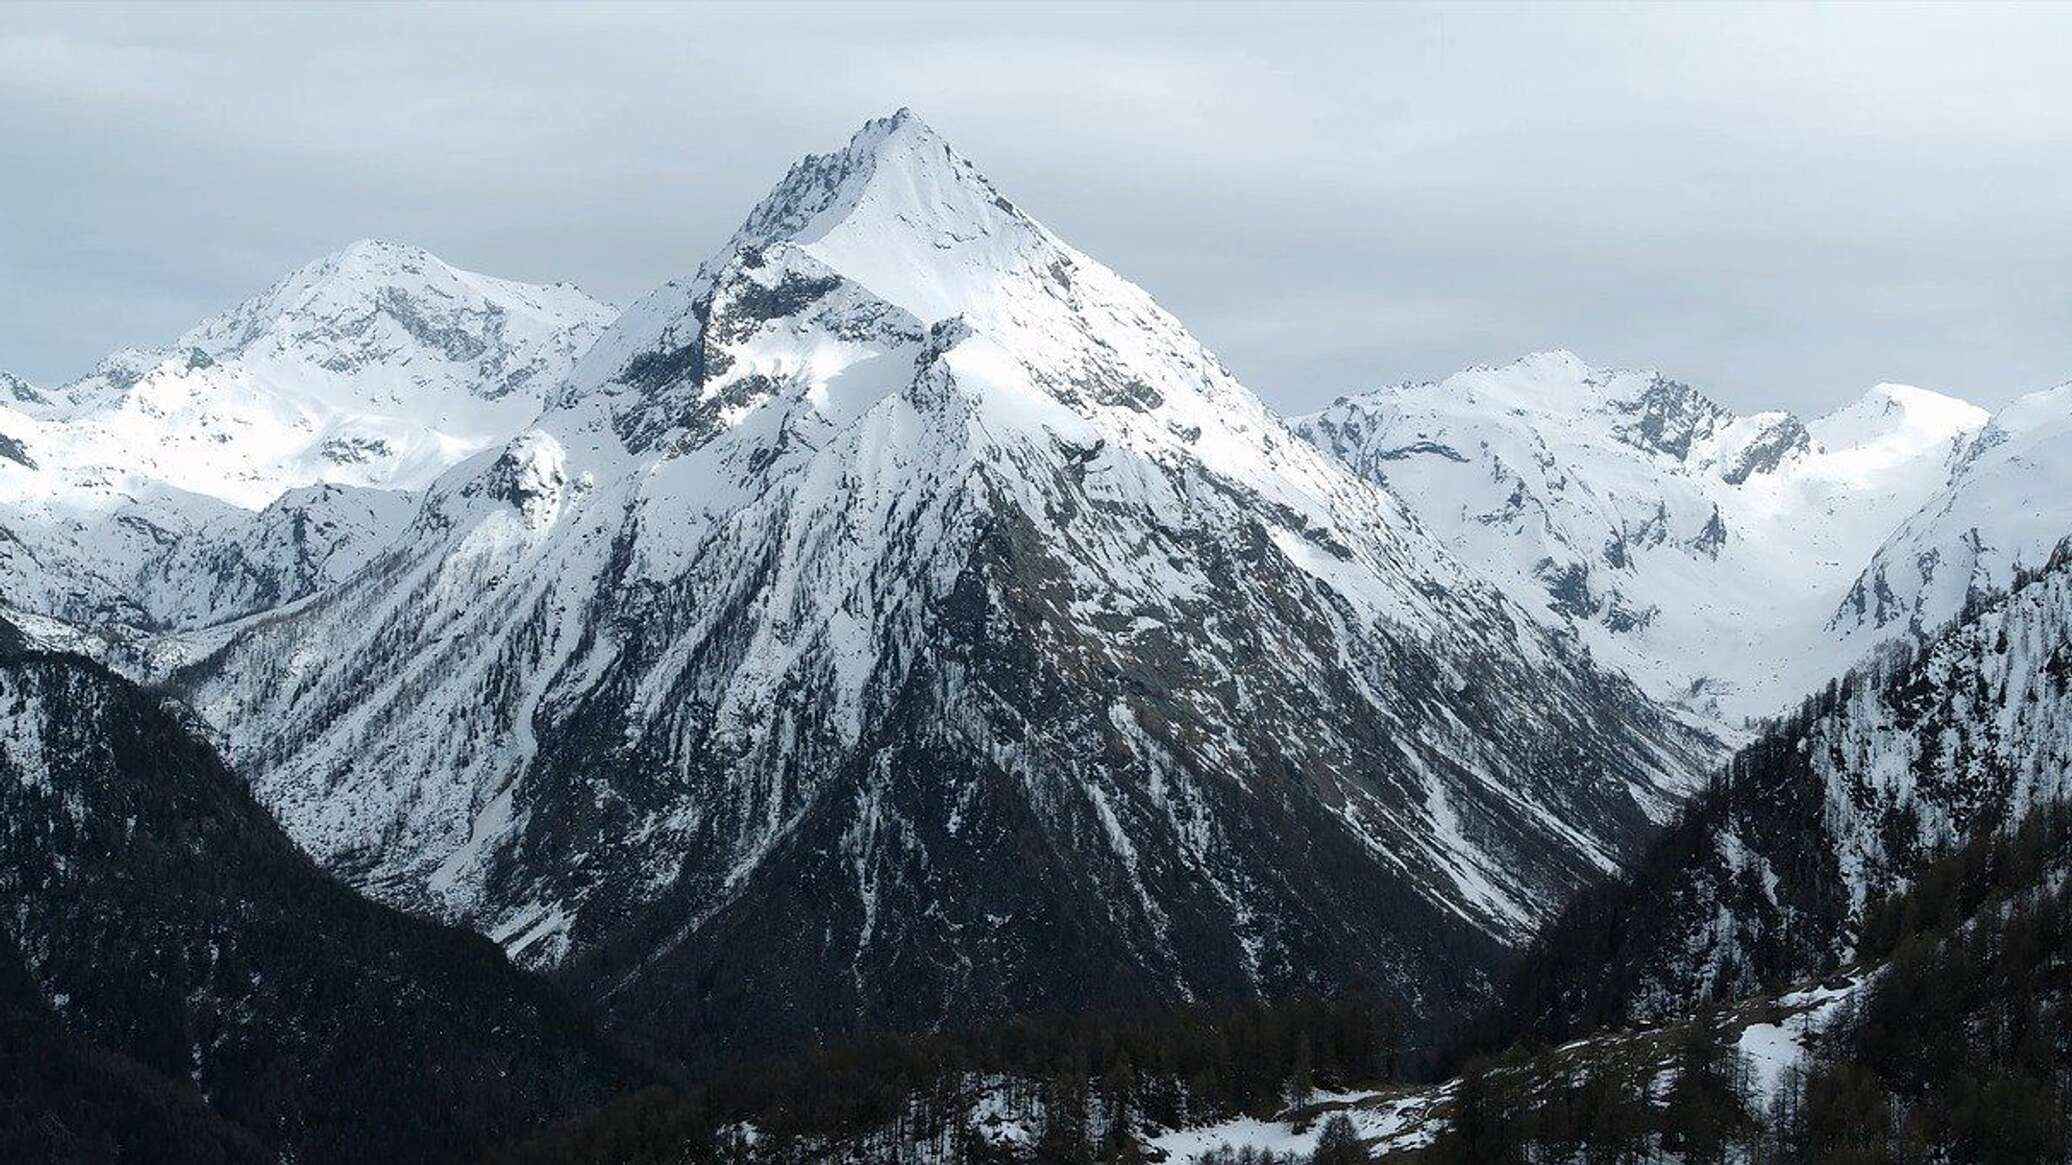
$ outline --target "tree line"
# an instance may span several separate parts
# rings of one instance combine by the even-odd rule
[[[647,1089],[507,1151],[497,1159],[505,1165],[557,1162],[672,1163],[688,1161],[763,1163],[840,1159],[844,1152],[923,1144],[946,1160],[982,1165],[1028,1162],[1069,1165],[1145,1161],[1141,1129],[1206,1124],[1244,1114],[1271,1119],[1320,1088],[1367,1086],[1391,1080],[1399,1068],[1402,1029],[1395,1011],[1374,994],[1357,993],[1072,1015],[1024,1015],[968,1031],[873,1035],[725,1072],[688,1089]],[[1326,1165],[1365,1159],[1345,1155],[1351,1125],[1342,1121],[1327,1144]],[[1027,1129],[1023,1141],[1000,1138],[984,1124],[988,1118]]]

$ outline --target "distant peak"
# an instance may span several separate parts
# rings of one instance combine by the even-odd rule
[[[963,178],[984,183],[983,177],[928,124],[905,107],[891,115],[868,122],[853,135],[843,153],[852,160],[852,170],[868,176],[881,168],[954,170],[963,172]]]
[[[1597,370],[1569,349],[1559,348],[1527,353],[1506,363],[1471,365],[1447,381],[1463,378],[1483,379],[1491,377],[1508,380],[1528,379],[1535,382],[1587,385],[1594,383],[1593,378],[1611,374],[1612,370]]]
[[[858,135],[859,137],[875,128],[881,128],[888,131],[896,131],[911,126],[922,132],[934,135],[934,130],[909,107],[902,106],[889,115],[868,121]]]
[[[850,140],[852,148],[860,144],[867,148],[895,137],[941,142],[941,136],[925,121],[910,108],[903,106],[889,115],[867,121]]]
[[[1513,366],[1531,366],[1554,367],[1590,370],[1590,366],[1572,351],[1565,348],[1558,348],[1549,350],[1530,352],[1514,361]]]
[[[1958,397],[1937,391],[1912,385],[1892,382],[1880,382],[1863,394],[1866,400],[1891,401],[1905,407],[1955,408],[1970,409],[1977,407]]]
[[[1850,415],[1865,420],[1880,416],[1903,417],[1906,424],[1956,431],[1974,429],[1984,424],[1989,415],[1987,410],[1952,395],[1916,386],[1891,382],[1879,382],[1856,400],[1830,416]]]
[[[360,270],[374,270],[387,273],[403,270],[419,270],[431,264],[446,265],[441,260],[423,248],[393,241],[369,237],[356,240],[336,252],[305,267],[340,272]]]
[[[1887,382],[1874,385],[1857,399],[1808,425],[1815,438],[1829,451],[1878,450],[1883,454],[1938,446],[1981,429],[1989,419],[1988,411],[1953,396],[1914,386]]]
[[[750,214],[735,242],[810,242],[827,234],[864,204],[873,190],[889,191],[880,203],[909,204],[889,207],[896,216],[909,211],[912,222],[919,223],[958,211],[952,203],[974,200],[1004,203],[983,176],[911,110],[903,107],[891,115],[866,122],[840,151],[808,156],[796,163]]]
[[[562,327],[601,328],[615,312],[578,291],[523,284],[460,270],[420,246],[367,236],[301,266],[223,314],[205,320],[176,341],[174,349],[198,351],[213,359],[225,359],[270,336],[292,347],[311,337],[309,350],[357,341],[351,338],[368,334],[358,321],[379,310],[395,314],[397,325],[444,355],[485,351],[491,340],[476,317],[492,308],[511,317],[529,317],[532,332],[549,332]],[[338,363],[349,362],[332,351],[321,358]]]
[[[339,255],[354,255],[396,253],[408,253],[421,254],[425,253],[421,248],[389,240],[372,237],[363,237],[350,243],[339,251]]]

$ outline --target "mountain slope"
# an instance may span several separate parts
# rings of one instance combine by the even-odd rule
[[[1828,970],[1851,957],[1865,903],[1905,888],[1931,850],[2072,794],[2072,543],[2062,543],[2046,568],[1927,640],[1918,650],[1898,645],[1839,681],[1736,756],[1724,782],[1700,796],[1624,879],[1578,899],[1537,943],[1508,1005],[1514,1027],[1555,1041],[1598,1025],[1672,1013],[1695,998],[1746,993]]]
[[[734,1076],[691,1103],[648,1096],[594,1113],[508,1155],[512,1162],[626,1161],[652,1145],[672,1159],[902,1161],[932,1164],[1150,1158],[1191,1164],[1363,1160],[1324,1152],[1336,1120],[1373,1160],[1422,1162],[1757,1161],[1824,1163],[1845,1160],[2063,1161],[2072,1145],[2067,1018],[2072,1002],[2072,803],[2053,802],[1925,860],[1911,886],[1870,910],[1853,964],[1819,980],[1728,1001],[1695,1001],[1656,1024],[1621,1023],[1555,1044],[1530,1036],[1448,1078],[1409,1083],[1393,1077],[1385,1024],[1355,1002],[1294,1001],[1244,1012],[1080,1017],[1060,1030],[1026,1018],[1003,1032],[868,1041]]]
[[[420,496],[403,491],[328,484],[290,489],[256,513],[234,509],[180,535],[145,567],[133,587],[141,606],[164,620],[203,621],[190,613],[207,612],[206,621],[230,619],[279,607],[341,582],[360,569],[407,528],[416,515]]]
[[[244,1159],[243,1139],[194,1113],[196,1098],[270,1152],[308,1161],[472,1159],[485,1146],[545,1119],[595,1104],[640,1076],[553,989],[512,967],[491,943],[374,905],[318,872],[182,720],[130,683],[79,657],[26,651],[10,626],[0,650],[0,980],[11,1033],[32,1042],[0,1078],[18,1100],[48,1088],[111,1113],[102,1133],[162,1121],[189,1126],[199,1160],[204,1126],[224,1142],[222,1159]],[[82,1153],[101,1143],[93,1129],[75,1128],[68,1143]],[[48,1124],[23,1129],[8,1132],[38,1139],[62,1131]]]
[[[1425,1017],[1479,991],[1483,969],[1584,879],[1616,865],[1687,790],[1710,748],[1461,570],[1392,500],[1298,439],[1148,296],[1030,220],[922,123],[906,113],[867,125],[844,150],[799,163],[701,272],[636,304],[586,356],[537,428],[441,477],[408,534],[362,571],[311,601],[220,637],[177,637],[160,646],[192,660],[176,676],[296,837],[358,886],[472,923],[597,994],[618,1021],[665,1033],[691,1054],[867,1026],[933,1026],[1022,1007],[1219,996],[1368,979]]]
[[[2017,399],[2001,409],[1967,447],[1944,486],[1884,541],[1831,617],[1830,629],[1861,641],[1904,628],[1918,634],[1937,628],[1996,591],[2005,591],[2018,571],[2041,566],[2072,523],[2072,383]]]
[[[1880,540],[1934,494],[1986,414],[1972,406],[1920,389],[1882,384],[1849,406],[1807,424],[1784,412],[1735,416],[1690,387],[1650,372],[1594,369],[1559,351],[1463,372],[1440,383],[1400,386],[1340,401],[1295,423],[1300,432],[1371,480],[1389,485],[1433,532],[1511,596],[1549,621],[1570,626],[1597,657],[1626,670],[1649,694],[1732,724],[1770,714],[1853,663],[1870,643],[1844,645],[1821,629]]]
[[[0,400],[12,404],[40,404],[48,402],[46,397],[27,381],[13,373],[0,368]]]
[[[21,385],[0,398],[0,592],[11,606],[89,626],[197,627],[304,595],[398,533],[415,501],[300,491],[332,485],[392,491],[418,489],[456,462],[523,429],[614,313],[570,286],[536,287],[463,272],[418,249],[366,240],[310,265],[162,350],[117,352],[91,376],[45,393]],[[333,561],[345,541],[357,548]]]

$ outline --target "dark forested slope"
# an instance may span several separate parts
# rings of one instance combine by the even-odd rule
[[[512,967],[494,944],[473,934],[417,921],[359,896],[317,871],[181,717],[132,684],[79,657],[30,652],[9,627],[0,648],[0,982],[8,1040],[0,1064],[0,1142],[26,1159],[161,1159],[167,1145],[195,1146],[195,1160],[242,1160],[289,1151],[300,1161],[459,1160],[530,1124],[590,1106],[641,1077],[549,985]]]

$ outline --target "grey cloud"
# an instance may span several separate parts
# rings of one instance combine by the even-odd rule
[[[48,382],[80,373],[113,346],[162,341],[304,261],[366,234],[407,239],[475,269],[533,280],[568,278],[621,303],[696,264],[798,154],[834,147],[865,117],[912,104],[1035,215],[1153,291],[1278,406],[1307,409],[1343,391],[1563,345],[1598,363],[1657,364],[1741,407],[1825,408],[1882,378],[1928,384],[1990,402],[2072,377],[2072,299],[2062,292],[2072,241],[2060,225],[2072,196],[2072,10],[2037,7],[969,7],[0,7],[0,364]]]

